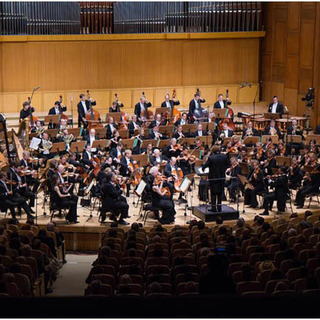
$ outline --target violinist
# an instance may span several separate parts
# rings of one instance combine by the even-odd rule
[[[218,96],[218,99],[214,104],[213,108],[218,109],[222,109],[227,108],[228,105],[231,105],[232,102],[230,101],[228,97],[225,99],[223,99],[223,94],[220,93]]]
[[[49,180],[56,174],[57,170],[58,164],[57,160],[53,159],[50,162],[48,171],[46,175],[47,179],[49,179]],[[49,186],[50,188],[50,183]]]
[[[137,117],[136,115],[132,115],[132,119],[130,123],[129,121],[128,127],[130,138],[135,134],[135,130],[139,130],[141,127],[141,122],[139,122],[137,121]]]
[[[178,178],[179,177],[174,176],[174,172],[178,172],[179,169],[182,170],[179,168],[178,167],[177,162],[177,158],[175,157],[171,157],[170,161],[168,162],[164,168],[164,174],[167,178],[168,186],[170,190],[171,194],[171,200],[173,196],[174,186],[174,180]],[[183,199],[182,198],[182,195],[180,192],[179,200]]]
[[[163,108],[168,107],[166,108],[170,108],[170,110],[176,105],[180,105],[180,101],[176,99],[172,98],[171,100],[169,94],[166,94],[165,97],[165,101],[162,102],[161,107]]]
[[[263,135],[269,135],[273,136],[278,135],[278,136],[280,140],[282,136],[280,131],[274,119],[271,119],[270,123],[265,129]]]
[[[266,152],[266,158],[265,160],[260,162],[261,166],[262,169],[265,176],[269,176],[273,175],[273,169],[277,167],[275,156],[275,151],[272,149],[268,149]]]
[[[106,137],[107,139],[111,139],[115,131],[119,129],[117,124],[114,122],[114,118],[113,117],[109,117],[107,126],[106,127]]]
[[[29,170],[28,169],[32,172],[25,177],[28,184],[28,186],[33,186],[32,192],[35,193],[37,193],[38,188],[40,184],[39,180],[35,177],[34,178],[34,174],[38,171],[38,166],[33,164],[33,162],[31,158],[30,159],[30,154],[28,151],[24,150],[23,153],[23,157],[20,162],[19,166],[23,167],[25,170]]]
[[[306,196],[309,194],[316,192],[319,192],[320,182],[320,176],[319,165],[317,165],[312,172],[306,172],[303,178],[303,188],[299,189],[296,195],[295,204],[297,206],[297,210],[303,208]]]
[[[147,101],[147,100],[143,95],[140,99],[140,103],[139,101],[135,106],[134,114],[136,115],[139,121],[141,121],[142,120],[141,115],[145,110],[147,113],[147,109],[151,107],[152,105],[151,103]]]
[[[174,124],[176,127],[180,125],[182,126],[189,123],[188,118],[188,114],[185,112],[183,112],[180,120],[179,118]]]
[[[250,162],[249,156],[248,156],[247,152],[247,148],[244,146],[240,148],[240,152],[237,157],[237,158],[240,162],[249,164]]]
[[[91,147],[91,152],[96,153],[97,151],[97,149],[96,148],[92,148],[92,145],[94,141],[99,140],[99,136],[95,134],[97,133],[96,132],[94,128],[90,129],[89,135],[85,136],[84,139],[88,145],[89,144]]]
[[[129,178],[133,172],[138,166],[136,161],[133,160],[132,156],[132,152],[130,149],[126,149],[124,153],[124,156],[121,158],[120,163],[121,167],[120,168],[120,173],[122,177],[126,177]],[[127,184],[127,191],[126,196],[129,197],[130,189],[130,184]]]
[[[202,113],[202,110],[201,103],[203,103],[207,100],[200,98],[200,94],[198,90],[194,95],[194,99],[191,100],[189,104],[189,116],[192,122],[200,120],[199,119],[199,115],[203,114]]]
[[[116,129],[115,129],[112,136],[110,140],[111,144],[110,145],[110,149],[116,148],[119,143],[122,139],[118,130]]]
[[[146,151],[146,148],[141,148],[143,143],[143,140],[146,140],[147,138],[145,134],[145,130],[142,126],[139,130],[139,134],[135,136],[132,136],[131,139],[137,139],[137,142],[135,146],[134,145],[132,150],[133,154],[141,154]]]
[[[63,113],[61,112],[65,112],[67,111],[67,107],[65,106],[61,106],[61,103],[58,101],[56,101],[54,106],[50,109],[48,115],[58,115]]]
[[[161,164],[166,164],[168,163],[168,159],[163,155],[161,153],[159,149],[155,149],[152,156],[150,158],[150,163],[152,166],[163,165]]]
[[[228,193],[229,191],[230,202],[236,202],[236,191],[238,190],[240,183],[239,178],[238,180],[238,175],[241,174],[241,168],[236,157],[232,157],[230,160],[231,164],[231,167],[227,168],[226,172],[226,176],[225,187],[227,187]]]
[[[77,196],[73,194],[74,186],[74,184],[69,181],[68,172],[66,172],[66,169],[64,165],[60,164],[59,164],[57,168],[57,173],[56,171],[58,178],[58,182],[62,191],[62,192],[69,193],[70,195],[70,199],[74,201],[78,202],[78,198]]]
[[[164,182],[160,182],[160,185],[157,185],[155,182],[159,175],[159,169],[155,166],[150,169],[149,173],[145,179],[146,183],[147,181],[146,192],[152,196],[152,205],[158,208],[162,211],[162,216],[158,219],[161,224],[169,224],[174,222],[174,217],[176,213],[172,199],[167,193],[167,189],[162,187],[166,184]]]
[[[276,155],[279,156],[288,156],[288,151],[283,142],[279,142],[278,145],[278,147],[276,151]]]
[[[181,155],[177,157],[178,165],[179,169],[180,167],[182,171],[184,176],[192,173],[192,167],[194,164],[197,158],[189,152],[188,148],[184,149]]]
[[[254,149],[253,150],[255,157],[256,160],[263,161],[265,158],[265,151],[261,142],[259,140],[256,144]]]
[[[248,205],[253,208],[258,208],[257,195],[264,192],[265,190],[264,180],[264,176],[262,170],[260,170],[259,166],[259,162],[256,160],[252,160],[251,165],[252,163],[252,169],[250,173],[249,172],[248,180],[254,188],[252,191],[250,188],[246,188],[245,193],[245,197],[244,201],[245,205]]]
[[[13,188],[14,190],[14,196],[21,197],[26,198],[24,199],[29,199],[29,208],[30,213],[34,213],[34,212],[31,208],[35,206],[35,199],[36,195],[35,192],[31,191],[26,174],[23,174],[22,168],[24,167],[20,166],[18,162],[12,162],[12,165],[9,170],[9,176],[11,181],[15,181],[15,184]],[[39,180],[36,186],[38,188],[39,184]]]
[[[23,107],[21,111],[20,112],[20,122],[31,115],[35,110],[34,107],[31,106],[29,101],[25,101],[24,103],[23,101]]]
[[[173,138],[170,141],[170,145],[164,148],[163,153],[168,159],[171,159],[171,157],[175,157],[179,156],[183,149],[178,143],[177,145],[177,139]]]
[[[265,195],[263,205],[265,211],[259,215],[269,215],[269,210],[272,210],[273,203],[276,199],[277,203],[278,214],[285,213],[286,201],[290,197],[290,192],[288,186],[288,178],[286,173],[287,169],[282,166],[277,170],[277,175],[273,176],[268,176],[268,183],[270,187],[274,189],[274,191]]]
[[[110,152],[110,156],[111,156],[113,160],[113,164],[116,166],[121,163],[120,162],[120,161],[123,156],[123,144],[120,142],[119,142],[116,148],[112,148]]]
[[[296,190],[297,189],[300,187],[303,176],[300,169],[297,159],[293,158],[292,159],[292,163],[289,169],[288,175],[289,173],[288,182],[289,188],[292,189]]]
[[[51,193],[50,200],[51,198],[51,203],[55,203],[58,208],[65,208],[69,209],[68,213],[66,216],[66,220],[70,223],[79,223],[79,221],[77,221],[77,207],[78,197],[72,195],[70,191],[72,187],[72,185],[71,185],[67,188],[61,186],[61,180],[59,180],[59,176],[55,175],[54,175],[51,180]]]
[[[246,137],[257,136],[258,136],[258,131],[254,128],[253,127],[252,121],[249,121],[247,124],[247,125],[243,132],[242,137],[243,141]],[[251,145],[246,145],[249,146]]]
[[[298,163],[300,166],[304,166],[307,162],[309,149],[308,146],[304,146],[302,149],[298,159]]]
[[[161,114],[156,114],[156,116],[155,120],[154,120],[150,123],[149,128],[151,129],[157,126],[157,127],[161,126],[165,126],[167,124],[167,120],[166,119],[162,119],[162,118]]]
[[[129,223],[124,220],[124,219],[129,217],[128,212],[129,206],[125,197],[121,196],[122,192],[117,182],[117,176],[112,172],[108,172],[101,187],[103,195],[102,199],[101,218],[102,223],[106,218],[106,213],[111,212],[110,219],[117,222],[122,225],[128,225]],[[118,222],[116,217],[120,215]]]
[[[191,145],[190,149],[191,148],[193,150],[199,150],[199,159],[203,159],[206,154],[207,154],[208,150],[208,146],[206,146],[205,148],[204,143],[202,143],[200,139],[196,139],[196,143],[195,145]]]
[[[21,216],[21,207],[26,212],[28,219],[34,219],[34,217],[31,213],[31,210],[26,202],[24,197],[23,197],[18,193],[14,191],[13,192],[12,184],[8,188],[7,183],[7,173],[1,170],[0,175],[0,194],[1,208],[5,208],[3,209],[9,208],[12,216],[12,218],[16,218],[15,207],[18,207],[18,209]]]
[[[78,127],[81,127],[81,124],[83,124],[83,127],[87,129],[88,123],[85,117],[87,113],[90,109],[90,106],[94,106],[96,105],[96,101],[92,100],[92,98],[89,98],[87,101],[85,98],[85,94],[81,93],[83,94],[80,94],[80,101],[77,106],[78,112]]]

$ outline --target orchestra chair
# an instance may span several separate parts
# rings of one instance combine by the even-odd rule
[[[310,198],[309,199],[309,203],[308,208],[310,208],[312,199],[315,197],[316,197],[318,205],[320,204],[319,198],[320,194],[320,191],[316,191],[311,193],[307,195],[306,194],[306,199]]]
[[[66,218],[68,208],[63,208],[59,206],[58,205],[58,204],[51,201],[51,197],[50,200],[49,206],[50,212],[50,219],[51,223],[54,217],[56,211],[57,213],[58,211],[58,217],[62,217]]]

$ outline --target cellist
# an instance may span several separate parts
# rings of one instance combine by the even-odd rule
[[[132,152],[130,149],[126,149],[124,153],[124,156],[121,158],[120,163],[121,167],[120,168],[120,173],[122,177],[126,177],[129,178],[133,172],[136,166],[137,166],[137,162],[133,160],[132,156]],[[125,185],[127,186],[126,196],[129,197],[130,189],[130,184]]]

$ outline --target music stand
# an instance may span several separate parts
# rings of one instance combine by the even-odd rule
[[[166,113],[170,114],[171,112],[171,108],[167,107],[159,107],[161,108],[156,108],[155,113],[155,115],[160,114],[161,114],[162,117],[165,113]]]
[[[48,135],[50,139],[51,137],[51,139],[56,137],[57,133],[57,129],[48,129],[43,132],[46,132]]]
[[[59,122],[60,115],[47,115],[46,117],[45,115],[44,122],[46,124],[52,123],[56,124],[59,124],[60,120]]]
[[[104,150],[106,149],[108,140],[104,139],[99,139],[101,140],[97,140],[93,141],[92,146],[92,148],[95,148],[99,150]],[[73,146],[73,145],[74,144],[70,145]]]
[[[132,149],[133,147],[133,146],[135,139],[125,139],[121,140],[121,141],[125,149]]]
[[[104,128],[97,128],[95,129],[96,135],[98,135],[100,139],[103,138],[107,137],[106,136],[106,128],[102,127]]]
[[[280,119],[280,114],[278,113],[274,113],[266,112],[268,113],[264,113],[263,116],[265,119],[276,120],[276,119]]]
[[[280,156],[276,156],[276,165],[280,167],[282,166],[289,167],[291,166],[292,162],[292,158],[290,157]]]
[[[181,127],[183,128],[183,132],[188,132],[188,133],[192,132],[192,133],[196,131],[197,129],[197,124],[185,124]]]
[[[107,113],[106,116],[106,122],[109,123],[109,117],[112,117],[116,123],[121,122],[121,112],[115,112],[111,113]]]
[[[195,169],[196,171],[196,167],[201,167],[203,165],[204,161],[203,159],[198,159],[197,161],[196,159],[194,166],[195,164]],[[198,172],[197,174],[199,175]]]
[[[58,153],[65,151],[66,145],[66,143],[64,142],[57,142],[59,143],[54,143],[52,146],[51,151],[50,149],[50,153],[56,153],[60,154]]]
[[[145,139],[147,140],[142,140],[141,147],[141,148],[143,147],[147,148],[148,144],[150,144],[151,143],[154,148],[157,146],[158,140],[152,139]]]
[[[231,137],[225,137],[223,141],[223,142],[224,147],[230,140],[231,142]]]
[[[171,136],[174,131],[174,125],[170,125],[166,126],[161,126],[159,127],[159,131],[161,134],[165,134],[166,136],[170,136],[171,138]]]
[[[192,145],[195,145],[196,143],[195,138],[183,138],[180,140],[180,144],[183,145],[187,146],[188,147]]]
[[[273,145],[274,144],[278,144],[279,137],[278,136],[278,135],[273,136],[271,135],[263,135],[262,138],[262,143],[266,143],[269,138],[273,139],[272,140]]]
[[[320,145],[320,134],[314,134],[310,135],[307,135],[306,138],[306,145],[310,145],[309,144],[311,140],[315,140],[316,141],[316,145]]]
[[[241,174],[244,175],[248,175],[249,173],[249,166],[248,164],[244,162],[240,162],[239,164],[241,169]]]
[[[310,173],[316,168],[314,167],[309,165],[305,165],[304,167],[304,171]]]
[[[196,140],[200,140],[202,145],[207,145],[208,138],[212,137],[210,136],[198,136],[194,139]]]
[[[141,202],[141,198],[144,191],[146,187],[147,183],[143,180],[141,178],[140,182],[135,189],[134,192],[138,197],[138,200],[137,207],[140,200]],[[141,207],[139,211],[140,213],[138,219],[136,221],[143,219],[142,210],[142,205],[144,204],[141,204]]]
[[[46,180],[40,181],[40,185],[37,193],[39,194],[42,190],[44,192],[43,199],[43,215],[46,216],[45,207],[47,200],[46,193],[49,181],[49,179],[44,179]],[[37,223],[37,214],[36,216],[36,225]],[[37,213],[37,210],[36,211]]]
[[[145,154],[138,154],[136,155],[132,155],[132,159],[138,163],[139,165],[139,167],[143,167],[147,165],[148,163],[147,155]]]
[[[75,141],[77,142],[72,142],[70,146],[70,152],[78,154],[80,151],[80,153],[84,151],[86,141]]]
[[[209,130],[213,132],[214,131],[216,127],[216,123],[214,122],[203,122],[202,125],[204,130],[210,131]]]
[[[128,129],[121,129],[120,131],[119,129],[119,134],[122,139],[128,139],[129,137],[129,133]]]
[[[260,141],[260,137],[256,136],[249,136],[251,137],[246,137],[243,142],[243,144],[248,145],[254,145],[258,142]]]
[[[166,147],[170,145],[171,142],[170,139],[165,139],[167,140],[159,140],[159,143],[157,148],[161,149],[161,150]]]
[[[72,135],[76,138],[81,136],[80,135],[81,128],[69,128],[67,129],[69,134],[74,134]]]

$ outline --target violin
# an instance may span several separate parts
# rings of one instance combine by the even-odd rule
[[[161,188],[161,192],[166,194],[166,195],[170,197],[171,195],[171,194],[170,190],[168,186],[164,187],[162,186],[163,184],[163,182],[167,181],[167,178],[159,174],[159,175],[156,176],[154,181],[154,185],[159,186],[160,184]]]
[[[89,90],[87,90],[88,99],[89,103],[89,109],[86,114],[85,117],[85,118],[88,123],[88,130],[95,128],[103,127],[103,126],[100,122],[100,113],[96,110],[92,108],[91,100],[92,101],[93,101],[90,96]]]

